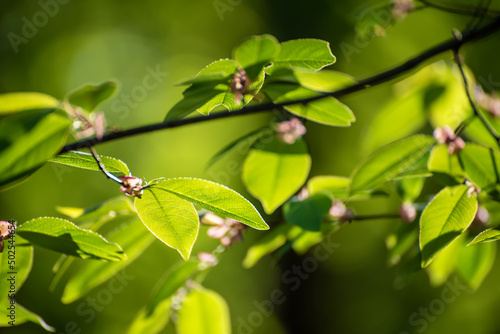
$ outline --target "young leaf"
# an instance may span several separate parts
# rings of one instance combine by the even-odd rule
[[[383,183],[392,179],[411,167],[431,149],[435,142],[433,137],[422,135],[416,135],[392,143],[385,146],[374,152],[359,165],[354,171],[351,178],[351,193],[355,193],[376,188]]]
[[[488,230],[483,231],[474,238],[468,245],[469,246],[470,246],[481,243],[491,242],[500,240],[500,230],[494,229],[486,229]]]
[[[460,153],[459,157],[468,179],[480,188],[483,189],[500,182],[500,176],[499,172],[500,166],[500,153],[490,148],[488,148],[472,143],[468,143],[464,149]]]
[[[485,278],[492,268],[495,261],[496,251],[496,243],[482,243],[469,247],[462,247],[458,261],[458,272],[459,274],[473,290],[477,290]]]
[[[432,286],[439,286],[445,283],[453,272],[457,269],[458,261],[459,254],[464,245],[466,234],[462,234],[460,237],[451,242],[449,246],[444,249],[439,255],[426,269],[430,282]]]
[[[303,87],[314,91],[321,92],[333,92],[347,87],[356,83],[356,80],[352,77],[344,73],[336,71],[328,70],[323,69],[323,70],[316,72],[301,72],[297,71],[292,73],[296,79],[298,84]]]
[[[213,291],[199,288],[191,291],[186,297],[179,311],[178,316],[177,330],[179,334],[230,334],[231,332],[229,309],[224,299]]]
[[[416,243],[418,239],[418,231],[417,224],[399,224],[396,230],[392,233],[386,238],[386,245],[389,251],[388,258],[388,264],[391,266],[397,265],[400,261],[404,254],[408,252]]]
[[[20,113],[13,114],[5,117],[0,120],[0,151],[0,188],[19,180],[27,176],[35,171],[40,167],[50,158],[58,152],[65,141],[71,121],[60,112],[53,110],[31,110]]]
[[[333,64],[336,60],[332,53],[328,42],[315,39],[297,39],[284,42],[281,43],[281,50],[278,56],[274,59],[273,64],[266,70],[268,74],[271,74],[278,69],[285,68],[290,68],[294,70],[307,71],[317,71],[326,66]]]
[[[444,174],[451,178],[455,179],[463,176],[463,171],[461,167],[457,155],[449,155],[447,145],[443,144],[437,144],[432,150],[428,162],[427,166],[428,170],[435,174]]]
[[[235,140],[224,147],[215,154],[207,163],[206,167],[207,169],[215,163],[220,159],[226,154],[235,148],[237,148],[239,153],[245,152],[259,139],[263,137],[268,136],[273,134],[272,130],[268,128],[262,128],[251,132]]]
[[[78,225],[90,228],[93,230],[98,230],[102,223],[115,219],[117,217],[126,215],[135,214],[134,206],[129,197],[119,196],[118,197],[112,198],[106,201],[85,209],[82,214],[75,218],[74,221]]]
[[[458,186],[443,188],[432,200],[423,211],[420,221],[420,247],[422,254],[422,260],[421,264],[423,268],[427,267],[432,261],[443,250],[454,240],[460,236],[468,227],[472,222],[477,211],[478,205],[475,193],[468,197],[468,187],[463,184]]]
[[[141,199],[135,197],[135,207],[139,216],[146,227],[160,240],[170,247],[175,248],[186,261],[189,257],[198,234],[199,228],[199,222],[198,215],[193,205],[187,201],[160,187],[154,186],[145,190]]]
[[[0,94],[0,116],[18,112],[22,111],[38,109],[47,109],[56,108],[60,105],[60,101],[51,96],[42,93],[34,92],[16,92],[12,93]]]
[[[185,85],[212,82],[222,83],[227,81],[231,75],[235,73],[237,68],[237,64],[234,60],[230,59],[221,59],[211,63],[204,68],[197,74],[195,78],[183,82],[179,85]]]
[[[44,217],[34,219],[23,224],[17,228],[16,233],[33,244],[58,252],[87,259],[99,259],[113,261],[117,261],[125,259],[123,252],[119,245],[109,242],[98,234],[92,231],[83,229],[75,225],[69,221],[57,218]]]
[[[143,225],[140,219],[136,215],[126,221],[108,235],[107,238],[110,242],[114,242],[122,246],[123,250],[128,257],[123,261],[108,263],[100,261],[87,261],[82,264],[71,278],[67,282],[61,300],[65,304],[71,303],[80,298],[92,289],[97,286],[108,280],[134,261],[151,243],[154,239],[149,231]]]
[[[99,167],[93,156],[89,153],[76,151],[71,151],[60,154],[49,160],[51,162],[70,166],[84,169],[96,171],[100,171]],[[103,164],[110,173],[121,173],[125,175],[130,175],[130,171],[127,165],[122,161],[118,159],[110,157],[104,156],[99,156]]]
[[[348,197],[348,189],[350,185],[350,179],[346,177],[336,176],[317,176],[310,178],[307,184],[307,188],[310,194],[311,195],[323,192],[326,192],[330,194],[335,198],[340,199]]]
[[[256,65],[262,67],[266,65],[279,54],[280,48],[280,44],[274,36],[268,35],[262,35],[258,36],[253,36],[238,45],[233,52],[233,58],[245,69],[251,66],[255,66]]]
[[[114,95],[118,88],[118,84],[113,81],[108,81],[101,84],[86,84],[80,87],[69,93],[67,99],[72,105],[80,107],[89,112],[94,110],[103,102],[109,99]]]
[[[292,226],[288,224],[282,224],[272,229],[270,232],[269,232],[260,240],[249,248],[243,261],[243,267],[247,268],[247,269],[252,267],[262,258],[267,255],[272,253],[284,245],[287,241],[287,235]]]
[[[290,201],[285,204],[283,210],[285,220],[289,223],[300,227],[305,230],[312,231],[320,231],[320,229],[323,217],[327,214],[332,204],[332,201],[330,197],[324,194],[315,194],[301,201]]]
[[[424,186],[425,178],[406,178],[398,181],[397,188],[398,193],[404,202],[408,202],[413,203],[420,195]]]
[[[248,190],[251,194],[262,202],[265,212],[269,214],[273,212],[282,204],[292,196],[305,182],[309,173],[311,164],[311,158],[308,153],[307,146],[303,140],[299,140],[291,145],[282,142],[276,138],[265,144],[261,143],[251,150],[244,161],[242,179]]]
[[[152,187],[154,189],[161,189],[187,201],[191,202],[224,217],[232,218],[255,229],[262,230],[270,229],[259,213],[251,203],[238,193],[231,189],[211,181],[193,178],[173,178],[156,182]]]
[[[287,105],[285,109],[296,115],[318,123],[331,126],[348,127],[355,121],[355,117],[351,110],[346,106],[333,97],[325,97],[325,98],[304,104]],[[321,95],[318,93],[297,85],[283,84],[272,84],[264,89],[264,93],[269,96],[274,103],[278,103],[301,99]]]
[[[170,319],[172,300],[170,299],[166,299],[156,306],[152,314],[148,315],[144,307],[135,318],[133,322],[130,326],[127,332],[129,334],[156,334],[161,332],[165,327],[168,323]]]

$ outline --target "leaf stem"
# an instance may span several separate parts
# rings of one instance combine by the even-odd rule
[[[159,130],[178,127],[208,121],[230,117],[233,117],[271,111],[278,108],[294,104],[304,104],[331,96],[332,97],[339,97],[348,95],[387,82],[400,76],[404,73],[416,68],[426,61],[440,54],[450,50],[456,50],[466,43],[483,38],[499,30],[500,28],[500,18],[478,29],[472,29],[464,32],[461,39],[454,38],[437,45],[420,54],[400,65],[386,71],[359,81],[357,84],[332,92],[309,98],[297,100],[288,101],[281,103],[271,103],[259,104],[245,107],[236,111],[215,113],[208,116],[201,116],[183,119],[179,119],[147,125],[116,132],[110,133],[99,139],[93,138],[72,143],[63,147],[60,153],[62,153],[83,148],[118,139],[151,132]]]
[[[402,216],[398,213],[392,213],[394,214],[389,213],[387,214],[383,214],[363,215],[357,215],[353,217],[350,221],[362,221],[366,220],[385,219],[400,219],[401,217]]]
[[[123,181],[108,171],[106,169],[101,160],[98,156],[93,146],[89,145],[88,147],[92,155],[96,161],[100,170],[107,176],[107,178],[112,180],[120,184],[123,184]]]

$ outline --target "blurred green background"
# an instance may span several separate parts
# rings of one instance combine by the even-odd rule
[[[369,7],[381,3],[361,0],[343,1],[312,0],[308,1],[263,0],[175,1],[145,0],[139,1],[59,1],[1,1],[0,20],[0,92],[39,91],[61,98],[71,90],[87,82],[98,83],[115,77],[120,83],[120,93],[102,107],[110,125],[125,128],[161,121],[169,108],[180,99],[183,88],[174,85],[192,76],[211,61],[231,56],[231,49],[249,35],[268,33],[283,41],[296,38],[319,38],[329,41],[338,62],[330,68],[361,78],[383,71],[450,37],[452,28],[464,29],[469,22],[469,18],[427,9],[419,10],[397,24],[390,23],[387,11]],[[394,289],[395,271],[387,267],[384,237],[400,222],[396,221],[364,221],[347,226],[331,237],[338,247],[292,291],[283,274],[312,256],[314,252],[301,257],[288,254],[277,263],[269,256],[251,270],[244,270],[241,263],[247,248],[266,232],[248,231],[246,242],[234,246],[207,278],[205,286],[218,292],[229,302],[234,333],[500,333],[500,322],[496,311],[500,306],[500,292],[496,284],[500,277],[499,262],[476,293],[461,292],[455,300],[427,318],[419,313],[419,308],[428,308],[441,298],[443,287],[431,288],[425,273],[421,272],[407,286]],[[230,141],[267,123],[273,116],[269,113],[215,121],[123,139],[98,146],[97,152],[123,159],[136,176],[147,179],[182,176],[201,177],[223,183],[251,198],[242,186],[239,170],[243,156],[236,152],[205,171],[205,165],[212,155]],[[180,260],[179,254],[158,241],[124,272],[134,278],[90,321],[76,310],[85,299],[66,306],[60,303],[61,287],[52,293],[48,288],[57,254],[36,247],[33,271],[18,295],[19,302],[40,315],[60,333],[74,333],[65,326],[73,321],[82,333],[123,333],[133,317],[148,299],[155,283],[171,265]],[[0,218],[22,222],[39,216],[58,216],[55,206],[89,207],[119,194],[118,187],[101,174],[48,164],[20,186],[0,193]],[[391,97],[391,83],[357,93],[342,99],[356,113],[357,123],[346,129],[309,124],[306,137],[313,160],[312,175],[348,175],[361,158],[360,139],[375,115]],[[499,34],[466,46],[463,50],[469,67],[494,89],[500,87],[500,63],[495,61],[500,50]],[[21,34],[26,19],[31,22],[47,3],[56,3],[51,16],[22,43],[13,48],[8,33]],[[361,213],[397,212],[398,204],[394,199],[372,200],[355,208]],[[141,85],[150,71],[162,71],[157,87],[139,99],[127,100],[134,88]],[[275,288],[285,292],[286,301],[261,318],[255,313]],[[363,40],[355,23],[374,22],[386,27],[386,36]],[[215,245],[202,229],[194,253],[211,250]],[[37,333],[43,330],[34,324],[26,324],[7,331],[14,333]],[[241,321],[255,323],[251,328],[239,328]],[[97,287],[87,296],[94,299],[102,287]],[[174,333],[173,325],[169,324],[164,333]],[[450,60],[451,52],[441,57]],[[415,311],[419,315],[410,320]]]

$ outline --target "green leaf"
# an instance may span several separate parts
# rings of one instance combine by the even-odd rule
[[[354,171],[351,178],[351,193],[359,192],[372,189],[394,178],[406,170],[410,169],[421,158],[431,149],[435,142],[433,137],[422,135],[416,135],[392,143],[385,146],[374,152],[359,165]]]
[[[473,141],[481,144],[498,150],[500,146],[496,140],[478,117],[475,117],[468,125],[465,129],[464,133],[466,137]]]
[[[499,170],[500,168],[500,154],[498,151],[468,142],[464,149],[459,153],[459,157],[468,179],[480,188],[483,189],[496,184],[500,182]]]
[[[321,224],[324,216],[327,214],[332,204],[332,201],[330,197],[324,194],[315,194],[301,201],[289,201],[284,205],[283,212],[285,220],[289,223],[300,227],[305,230],[312,231],[320,231]]]
[[[474,193],[470,198],[467,194],[469,187],[462,185],[451,187],[445,187],[436,195],[423,211],[420,221],[420,247],[422,254],[422,260],[421,264],[423,268],[428,266],[432,261],[442,251],[454,240],[460,236],[468,227],[472,222],[475,216],[478,206],[476,195]]]
[[[16,92],[12,93],[0,94],[0,116],[18,112],[22,111],[38,109],[47,109],[56,108],[60,105],[60,101],[53,97],[42,93],[34,92]]]
[[[237,46],[233,52],[233,58],[245,69],[251,66],[255,66],[256,65],[262,67],[266,65],[279,54],[280,48],[280,44],[274,36],[268,35],[262,35],[258,36],[252,36]]]
[[[118,84],[113,81],[108,81],[101,84],[86,84],[80,87],[69,93],[67,99],[72,105],[80,107],[87,111],[91,112],[97,108],[101,103],[109,99],[114,95],[118,88]]]
[[[33,262],[33,247],[25,240],[16,234],[13,235],[15,237],[4,240],[4,249],[2,253],[0,253],[0,294],[2,298],[8,295],[10,284],[8,280],[11,275],[10,272],[16,272],[15,279],[16,291],[18,291],[26,280],[31,270]],[[9,263],[9,254],[11,258]]]
[[[304,255],[310,248],[319,244],[329,235],[339,230],[340,226],[337,224],[322,224],[319,232],[315,232],[302,230],[300,233],[294,233],[293,228],[289,234],[289,240],[290,238],[292,248],[296,254],[300,255]],[[335,247],[338,245],[334,244],[330,247]],[[294,227],[298,228],[297,226]]]
[[[71,151],[60,154],[49,160],[51,162],[94,171],[100,171],[97,163],[94,158],[90,153],[75,151]],[[110,157],[104,156],[99,156],[103,164],[110,173],[121,173],[125,175],[130,175],[130,171],[127,165],[122,161],[118,159]]]
[[[363,152],[367,153],[371,152],[375,149],[394,141],[413,134],[425,125],[427,121],[423,94],[421,91],[400,96],[395,96],[377,113],[363,139]],[[390,124],[390,131],[388,131],[388,124]]]
[[[71,121],[59,111],[49,110],[32,110],[10,115],[0,120],[0,188],[26,177],[35,171],[60,150],[65,141]]]
[[[135,207],[139,216],[146,227],[160,240],[170,247],[175,248],[186,261],[189,257],[198,234],[199,228],[199,221],[197,212],[192,204],[161,187],[153,186],[145,190],[141,199],[135,197]]]
[[[350,126],[352,122],[356,120],[354,115],[350,109],[333,97],[327,97],[310,102],[306,104],[297,104],[285,106],[285,109],[296,115],[318,123],[331,126],[346,127]],[[284,84],[272,84],[265,88],[264,92],[272,99],[274,103],[279,103],[307,98],[321,95],[311,90],[296,85]]]
[[[93,230],[98,230],[102,224],[116,218],[117,217],[126,215],[135,214],[135,209],[129,197],[119,196],[118,197],[112,198],[106,201],[85,209],[82,214],[75,218],[74,221],[78,225],[91,228]]]
[[[432,149],[431,154],[429,158],[427,166],[428,170],[436,174],[445,174],[455,179],[463,176],[463,171],[460,165],[457,155],[450,155],[448,152],[448,146],[444,144],[438,144]]]
[[[15,326],[20,325],[29,321],[39,325],[49,332],[55,332],[56,329],[47,324],[40,316],[29,310],[25,308],[17,302],[13,305],[15,305]],[[12,320],[10,318],[9,308],[13,303],[7,298],[3,298],[0,302],[0,315],[3,319],[7,319],[7,321],[0,321],[0,327],[11,327],[11,325],[7,322]]]
[[[458,264],[458,272],[459,274],[473,290],[477,290],[494,265],[496,253],[496,244],[492,243],[483,243],[468,247],[462,247],[459,257]]]
[[[389,251],[388,258],[388,262],[391,267],[399,263],[401,259],[416,243],[418,239],[418,231],[417,224],[409,223],[399,224],[396,230],[392,233],[386,238],[386,245]]]
[[[330,194],[335,198],[341,199],[348,197],[348,189],[350,185],[350,178],[338,176],[316,176],[308,180],[307,187],[310,195],[317,194],[317,193],[326,192]]]
[[[251,194],[262,202],[265,212],[269,214],[273,212],[282,204],[292,196],[305,182],[309,173],[311,164],[311,158],[308,153],[307,146],[303,140],[299,140],[291,145],[282,142],[275,138],[271,141],[266,143],[260,143],[249,152],[244,162],[242,178],[245,185]]]
[[[420,195],[422,191],[425,182],[425,178],[406,178],[398,181],[397,188],[398,193],[404,202],[408,202],[413,203]]]
[[[272,253],[284,245],[287,241],[287,235],[290,229],[291,229],[291,225],[287,224],[282,224],[276,227],[275,227],[269,232],[260,240],[255,243],[249,248],[243,261],[243,267],[247,268],[247,269],[252,267],[261,259],[265,256]]]
[[[261,230],[268,230],[268,226],[254,206],[240,194],[229,188],[211,181],[193,178],[174,178],[155,182],[153,188],[161,189],[213,212],[218,215],[234,219],[253,228]]]
[[[251,132],[235,140],[224,147],[215,154],[207,163],[206,167],[207,169],[219,160],[226,154],[235,148],[238,148],[238,152],[242,153],[248,151],[249,148],[259,139],[273,134],[272,130],[268,128],[262,128]]]
[[[199,264],[191,261],[186,261],[172,267],[159,282],[152,293],[152,298],[145,307],[142,308],[131,324],[128,331],[129,334],[153,334],[161,332],[168,322],[170,314],[170,307],[172,303],[172,298],[179,288],[183,287],[186,283],[186,281],[192,278],[200,272]]]
[[[177,333],[182,334],[227,334],[231,333],[231,328],[229,310],[225,300],[215,292],[207,289],[199,288],[191,291],[186,297],[178,313]]]
[[[87,259],[99,259],[113,261],[117,261],[125,259],[123,252],[119,245],[109,242],[98,234],[92,231],[83,229],[66,220],[57,218],[44,217],[34,219],[19,226],[16,231],[21,236],[33,244],[58,252]]]
[[[500,230],[494,229],[487,229],[476,236],[468,245],[469,246],[470,246],[481,243],[491,242],[500,240]]]
[[[356,80],[352,77],[344,73],[336,71],[328,70],[323,69],[323,70],[316,72],[311,73],[307,72],[294,72],[293,74],[296,79],[298,84],[305,88],[315,91],[320,92],[333,92],[347,87],[355,84]]]
[[[221,59],[211,63],[204,68],[197,74],[195,78],[183,82],[179,85],[199,84],[200,83],[215,82],[222,83],[227,81],[231,75],[232,75],[236,72],[237,66],[236,62],[231,59]]]
[[[457,269],[459,254],[464,245],[466,234],[464,233],[458,238],[449,244],[439,255],[426,269],[426,271],[429,277],[430,283],[433,286],[439,286],[445,283],[453,272]]]
[[[67,282],[61,300],[65,304],[71,303],[82,297],[92,289],[113,277],[117,273],[122,270],[140,256],[143,252],[151,243],[154,239],[149,231],[143,225],[140,219],[135,215],[123,223],[107,235],[107,239],[120,245],[127,257],[124,261],[109,263],[98,261],[86,261],[81,265],[73,276]]]
[[[271,74],[278,69],[285,68],[290,68],[294,70],[305,71],[317,71],[326,66],[333,64],[336,60],[331,51],[329,43],[325,41],[314,39],[297,39],[284,42],[281,43],[281,50],[278,56],[273,60],[273,65],[267,68],[267,73]]]

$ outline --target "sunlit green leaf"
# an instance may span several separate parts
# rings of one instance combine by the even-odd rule
[[[347,87],[356,83],[356,80],[352,77],[344,73],[336,71],[328,70],[323,69],[323,70],[316,72],[311,73],[309,72],[294,72],[294,76],[299,84],[303,87],[309,89],[320,92],[333,92]]]
[[[478,206],[476,195],[468,196],[468,187],[464,185],[443,188],[433,199],[424,210],[421,216],[420,223],[420,247],[422,254],[422,267],[428,266],[432,261],[436,257],[454,240],[460,236],[468,227],[472,222],[475,216]]]
[[[311,162],[311,158],[308,153],[306,145],[303,140],[299,140],[291,145],[282,142],[275,138],[271,141],[266,143],[260,143],[250,151],[244,163],[242,178],[248,190],[251,194],[262,202],[265,211],[269,214],[273,212],[282,204],[292,196],[305,182],[309,173]]]
[[[442,251],[437,258],[436,257],[428,267],[427,265],[426,271],[429,277],[430,282],[432,286],[439,286],[445,283],[453,272],[457,269],[458,261],[459,254],[461,250],[465,245],[465,239],[466,235],[462,234],[459,238],[456,239],[452,242],[445,248]]]
[[[476,236],[468,245],[469,246],[470,246],[481,243],[497,241],[500,240],[500,230],[496,229],[487,229]]]
[[[460,153],[459,157],[468,179],[480,188],[483,189],[500,182],[500,176],[499,172],[500,168],[500,153],[490,148],[488,148],[472,143],[468,143],[464,149]]]
[[[75,225],[69,221],[58,218],[43,217],[34,219],[19,226],[16,231],[19,235],[33,244],[58,252],[87,259],[89,258],[113,261],[123,260],[125,256],[119,245],[109,242],[98,234],[92,231],[83,229]]]
[[[50,332],[56,332],[55,328],[47,324],[40,316],[29,310],[24,307],[17,302],[15,302],[15,313],[13,325],[17,326],[29,321],[39,325],[47,331]],[[12,305],[12,301],[7,298],[3,298],[0,302],[0,315],[2,319],[6,319],[6,321],[0,321],[0,327],[10,327],[13,326],[8,323],[8,321],[11,321],[9,310],[8,308]]]
[[[333,97],[327,97],[304,104],[287,105],[285,109],[296,115],[324,125],[343,127],[348,127],[355,121],[355,117],[351,110],[346,106]],[[279,103],[307,98],[320,95],[318,93],[297,85],[285,84],[271,84],[263,90],[275,103]]]
[[[94,171],[100,171],[99,167],[93,156],[89,153],[77,151],[71,151],[60,154],[49,160],[51,162]],[[99,156],[103,164],[110,173],[121,173],[125,175],[129,175],[130,171],[127,165],[122,161],[118,159],[110,157],[104,156]]]
[[[232,218],[242,223],[259,230],[266,230],[269,228],[253,205],[240,194],[229,188],[211,181],[193,178],[173,178],[156,182],[152,189],[161,189],[202,207],[224,217]]]
[[[15,280],[16,292],[20,289],[27,278],[31,270],[33,262],[33,247],[25,240],[16,234],[13,235],[15,237],[4,240],[4,249],[2,253],[0,253],[1,260],[0,261],[0,296],[2,297],[9,295],[10,283],[8,279],[12,275],[8,273],[15,272]],[[10,263],[9,262],[9,255],[11,256]]]
[[[183,302],[178,313],[177,333],[182,334],[227,334],[231,333],[231,329],[229,309],[225,300],[219,295],[213,291],[201,288],[197,288],[190,291]]]
[[[316,176],[308,180],[307,187],[310,195],[316,194],[322,192],[326,192],[331,194],[334,198],[338,198],[340,199],[348,197],[348,190],[350,183],[350,179],[346,177],[336,176]]]
[[[287,241],[287,235],[292,225],[286,224],[282,224],[278,226],[273,228],[260,240],[255,243],[249,248],[243,261],[243,266],[246,268],[250,268],[254,266],[257,262],[265,256],[272,253],[284,245]]]
[[[103,102],[109,99],[114,95],[118,88],[118,84],[113,81],[108,81],[101,84],[86,84],[80,87],[69,93],[67,98],[70,103],[75,106],[81,107],[85,110],[90,112],[94,110]]]
[[[418,238],[418,227],[416,223],[407,223],[405,224],[399,224],[396,230],[392,233],[386,238],[386,245],[389,251],[388,258],[388,262],[391,267],[399,263],[404,254],[408,252],[417,242]]]
[[[233,52],[234,59],[245,69],[251,66],[257,65],[262,67],[266,65],[279,54],[280,48],[280,44],[274,36],[268,35],[261,35],[259,36],[253,36],[244,41],[239,45],[237,46]]]
[[[199,228],[199,222],[198,215],[193,204],[160,187],[152,187],[145,190],[141,199],[135,198],[135,207],[139,216],[144,224],[156,237],[167,245],[177,250],[186,261],[189,257],[198,234]]]
[[[17,92],[13,93],[0,94],[0,116],[3,115],[14,113],[22,111],[38,109],[47,109],[56,108],[60,105],[60,101],[53,97],[42,93],[34,92]]]
[[[385,146],[374,152],[361,163],[354,171],[351,178],[351,193],[354,193],[375,188],[383,183],[392,179],[406,170],[410,168],[431,149],[435,142],[433,137],[422,135],[416,135],[392,143]]]
[[[397,189],[398,193],[404,202],[414,202],[420,195],[422,191],[425,182],[425,178],[419,178],[407,178],[399,180],[397,184]]]
[[[97,286],[108,280],[134,261],[150,244],[154,239],[150,232],[144,227],[140,219],[136,215],[123,223],[107,235],[107,239],[120,245],[127,256],[126,260],[110,263],[99,261],[87,261],[82,264],[71,278],[67,282],[61,299],[63,303],[70,303],[80,298],[92,289]]]
[[[213,81],[221,83],[229,79],[229,77],[235,73],[237,68],[237,64],[234,60],[230,59],[222,59],[215,61],[208,65],[199,72],[195,78],[182,82],[180,85],[196,84],[209,82]]]
[[[492,268],[495,261],[496,253],[496,243],[481,243],[470,247],[462,247],[458,261],[458,273],[472,289],[477,290]]]
[[[336,60],[332,53],[328,42],[315,39],[297,39],[284,42],[281,43],[281,50],[278,56],[274,60],[272,66],[267,69],[267,73],[271,74],[278,69],[283,68],[290,68],[294,70],[311,71],[317,71],[326,66],[333,64]]]

